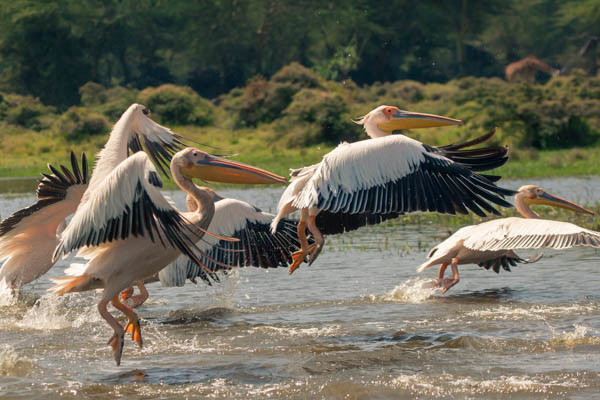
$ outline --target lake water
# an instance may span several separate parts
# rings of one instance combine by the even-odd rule
[[[58,398],[259,398],[395,399],[400,398],[590,398],[600,393],[600,251],[586,248],[547,252],[543,261],[496,274],[473,265],[460,267],[462,281],[446,295],[425,287],[438,272],[434,268],[417,275],[415,271],[431,246],[447,237],[447,228],[431,225],[394,227],[382,225],[328,238],[325,249],[313,267],[303,266],[290,277],[285,270],[264,271],[254,268],[241,269],[212,287],[189,284],[182,288],[163,288],[158,284],[149,285],[150,300],[137,311],[142,319],[143,351],[127,337],[121,367],[116,367],[106,342],[113,332],[96,312],[97,292],[55,297],[46,294],[50,277],[60,276],[69,260],[58,263],[47,275],[25,288],[19,301],[0,294],[0,395],[3,399]],[[600,178],[538,180],[548,191],[585,204],[596,203],[600,196]],[[221,194],[249,201],[272,212],[282,189],[253,189],[249,190],[223,190]],[[0,197],[0,215],[5,215],[34,201],[32,197]],[[174,193],[176,204],[183,206],[183,195]],[[505,186],[516,187],[526,182],[506,182]]]

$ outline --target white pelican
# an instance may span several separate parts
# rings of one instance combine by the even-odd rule
[[[215,194],[215,214],[207,230],[215,235],[240,239],[236,242],[221,240],[214,237],[206,237],[196,243],[197,248],[209,256],[207,258],[197,252],[198,258],[213,272],[208,272],[187,256],[181,255],[173,262],[145,283],[159,280],[164,287],[183,286],[188,278],[195,284],[198,277],[207,284],[212,285],[211,280],[219,282],[217,272],[229,270],[221,265],[240,267],[252,266],[266,268],[288,267],[292,262],[292,253],[298,250],[300,246],[297,235],[297,220],[281,219],[276,233],[271,232],[270,225],[275,215],[262,211],[246,202],[237,199],[225,198]],[[133,296],[133,287],[123,292],[122,299],[125,300],[130,297],[134,308],[140,306],[149,296],[142,282],[135,282],[141,293]],[[188,194],[186,201],[188,211],[195,211],[196,203]]]
[[[513,195],[514,191],[501,188],[493,184],[499,177],[482,175],[472,172],[492,169],[503,165],[507,159],[505,147],[493,147],[469,150],[462,149],[484,141],[493,135],[494,131],[480,138],[463,144],[438,147],[432,147],[402,135],[390,135],[394,130],[449,125],[459,125],[461,121],[440,116],[403,111],[391,106],[379,106],[357,121],[371,138],[353,143],[343,143],[326,155],[319,164],[291,171],[291,182],[280,199],[277,216],[273,223],[274,232],[280,218],[297,210],[301,212],[298,227],[301,250],[294,254],[294,262],[290,267],[291,274],[308,255],[310,263],[314,262],[324,243],[323,234],[339,233],[394,217],[406,212],[429,211],[454,214],[459,213],[466,214],[470,210],[483,217],[486,212],[500,214],[489,202],[505,207],[512,206],[503,199],[503,195]],[[307,226],[316,242],[312,245],[307,244],[305,231]]]
[[[88,179],[87,161],[84,153],[82,156],[80,169],[75,153],[71,152],[71,160],[72,172],[64,166],[60,166],[62,172],[48,164],[51,174],[44,174],[37,188],[37,203],[15,212],[0,223],[0,260],[5,259],[4,263],[0,269],[0,282],[5,281],[8,287],[15,290],[45,274],[54,264],[52,260],[52,254],[59,241],[58,236],[64,229],[66,225],[66,218],[75,211],[87,187]]]
[[[433,265],[441,264],[437,284],[442,286],[442,293],[446,293],[450,288],[459,282],[458,264],[476,264],[487,269],[492,268],[497,274],[501,267],[508,271],[519,262],[530,262],[537,261],[541,255],[529,260],[522,260],[513,250],[520,249],[537,249],[544,248],[563,249],[575,246],[585,246],[600,247],[600,233],[582,228],[571,223],[540,219],[538,215],[528,205],[537,204],[559,207],[574,211],[593,215],[593,212],[561,198],[549,194],[539,186],[527,185],[521,187],[515,197],[515,206],[524,218],[515,217],[498,219],[462,228],[430,251],[428,255],[429,260],[418,268],[418,273]],[[449,264],[452,269],[454,278],[444,280],[444,271]]]
[[[38,203],[16,212],[0,224],[0,260],[8,258],[0,271],[0,283],[4,278],[13,290],[41,276],[53,266],[52,253],[58,242],[56,235],[60,235],[65,226],[65,218],[75,212],[81,201],[85,202],[89,193],[132,152],[137,152],[144,148],[159,169],[168,176],[164,166],[168,164],[173,153],[183,148],[182,137],[155,122],[148,117],[150,111],[141,104],[132,104],[122,115],[113,128],[107,142],[98,155],[91,179],[87,179],[87,162],[83,161],[84,173],[81,177],[72,153],[71,158],[73,174],[61,165],[64,175],[49,165],[53,175],[45,175],[38,188]]]
[[[152,276],[183,253],[195,260],[198,265],[203,266],[193,250],[195,241],[204,234],[214,215],[214,193],[211,189],[195,185],[190,178],[194,177],[214,181],[255,184],[286,182],[283,178],[263,170],[217,157],[193,148],[187,148],[174,155],[171,161],[171,173],[178,186],[189,194],[195,203],[193,212],[179,212],[159,191],[161,182],[155,169],[145,153],[139,152],[119,164],[94,190],[88,197],[88,201],[81,204],[63,234],[55,252],[55,257],[83,247],[78,255],[90,259],[86,265],[74,265],[69,272],[74,275],[55,279],[58,284],[49,290],[59,294],[103,288],[103,294],[98,306],[100,314],[114,330],[114,335],[109,340],[116,363],[120,364],[125,331],[132,333],[133,340],[142,346],[141,330],[138,317],[132,309],[120,302],[118,294],[133,283]],[[129,318],[126,330],[106,309],[109,301]],[[155,237],[159,239],[163,246],[155,244]]]

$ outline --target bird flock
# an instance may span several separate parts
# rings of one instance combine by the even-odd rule
[[[232,268],[251,266],[266,268],[288,267],[290,275],[304,263],[314,264],[325,244],[325,236],[343,233],[419,211],[452,214],[500,215],[498,208],[513,207],[505,198],[514,195],[514,205],[524,218],[501,218],[460,229],[431,250],[418,271],[440,264],[436,285],[443,294],[459,282],[458,265],[473,263],[497,273],[517,264],[539,261],[541,253],[524,260],[514,252],[518,249],[564,249],[575,246],[600,247],[600,233],[568,223],[541,219],[529,206],[536,204],[558,207],[586,214],[594,213],[569,201],[550,194],[537,185],[525,185],[516,191],[497,185],[501,177],[484,173],[508,162],[507,146],[474,147],[492,138],[494,131],[464,143],[433,147],[395,132],[400,130],[459,125],[463,121],[435,115],[405,111],[383,104],[353,122],[362,126],[370,139],[341,144],[316,164],[292,170],[289,181],[271,172],[186,146],[187,139],[151,120],[148,108],[135,103],[126,110],[114,126],[103,149],[98,154],[90,177],[86,156],[71,154],[70,167],[49,165],[38,184],[37,203],[15,212],[0,223],[0,282],[15,291],[46,273],[57,260],[72,253],[86,262],[73,262],[50,290],[56,295],[101,289],[98,311],[114,331],[108,342],[116,364],[120,365],[126,332],[142,348],[143,342],[139,317],[134,310],[150,296],[144,284],[159,281],[165,286],[183,286],[187,280],[212,284]],[[208,182],[223,182],[233,184],[288,184],[279,201],[276,216],[243,201],[221,197],[210,188],[195,184],[193,178]],[[186,211],[178,210],[170,199],[161,193],[162,176],[173,180],[186,194]],[[124,327],[108,310],[109,302],[128,319]],[[451,266],[452,278],[445,278],[446,267]],[[288,217],[298,211],[299,221]],[[140,288],[134,296],[133,286]]]

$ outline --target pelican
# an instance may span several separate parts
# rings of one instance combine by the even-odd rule
[[[52,175],[45,174],[37,189],[38,201],[34,205],[18,211],[0,224],[0,260],[7,258],[0,272],[0,283],[4,279],[13,291],[21,286],[38,278],[49,270],[55,263],[51,256],[58,243],[57,235],[61,234],[67,224],[65,218],[74,213],[81,202],[86,202],[88,194],[118,165],[127,158],[129,152],[137,152],[144,149],[162,172],[168,176],[165,166],[170,160],[171,155],[184,147],[182,141],[183,137],[158,124],[149,118],[150,111],[141,104],[132,104],[122,115],[113,128],[107,142],[97,157],[96,166],[90,179],[88,180],[87,161],[82,157],[82,175],[72,152],[71,157],[73,173],[61,165],[62,173],[50,165]]]
[[[458,265],[472,263],[499,273],[501,267],[507,271],[518,263],[538,261],[540,254],[528,260],[523,260],[513,251],[517,249],[538,249],[543,248],[564,249],[576,246],[600,247],[600,233],[582,228],[571,223],[540,219],[538,214],[528,206],[536,204],[558,207],[577,212],[593,215],[593,212],[559,197],[551,195],[542,188],[533,184],[520,187],[515,198],[515,207],[524,218],[515,217],[498,219],[462,228],[431,250],[427,256],[429,260],[418,268],[418,273],[433,265],[441,264],[438,276],[437,284],[442,287],[443,294],[459,282]],[[453,272],[453,278],[444,280],[444,272],[449,264]]]
[[[405,136],[391,134],[394,130],[452,125],[459,125],[463,121],[434,115],[403,111],[396,107],[382,105],[355,121],[363,126],[370,139],[352,143],[343,143],[326,155],[320,163],[307,167],[291,171],[291,182],[279,200],[277,217],[273,221],[272,229],[276,232],[278,221],[283,217],[300,209],[298,229],[301,249],[292,255],[294,261],[290,268],[290,274],[308,257],[309,266],[315,261],[324,244],[323,234],[339,233],[392,218],[406,212],[429,211],[453,214],[457,213],[467,214],[469,210],[484,217],[485,212],[500,214],[490,203],[505,207],[512,206],[503,199],[503,195],[513,195],[514,191],[501,188],[493,184],[499,177],[476,174],[472,171],[485,171],[503,165],[507,159],[507,147],[492,147],[468,150],[463,148],[486,141],[495,131],[464,144],[432,147]],[[306,239],[306,226],[316,242],[310,246]]]
[[[240,239],[236,242],[222,240],[212,237],[206,237],[196,243],[198,249],[208,255],[196,254],[210,270],[210,274],[186,255],[181,255],[174,261],[156,275],[144,283],[149,283],[159,280],[164,287],[183,286],[188,278],[195,284],[198,277],[210,286],[212,281],[219,281],[218,271],[228,271],[222,265],[241,267],[252,266],[264,268],[286,267],[292,263],[292,253],[300,248],[297,235],[297,220],[281,219],[276,233],[271,232],[270,225],[275,215],[265,212],[246,202],[236,199],[224,198],[215,193],[215,211],[214,216],[207,230],[215,235]],[[136,308],[145,302],[149,294],[143,282],[136,282],[141,294],[133,295],[133,287],[126,289],[122,294],[122,301],[131,297],[132,308]],[[189,212],[196,211],[196,202],[189,194],[185,201]]]
[[[190,179],[194,177],[209,181],[255,184],[286,182],[283,178],[260,169],[214,156],[194,148],[187,148],[172,156],[170,171],[177,185],[195,201],[194,212],[180,212],[160,193],[161,181],[148,156],[142,152],[136,153],[121,163],[89,194],[87,202],[81,204],[63,233],[54,254],[54,258],[82,248],[78,255],[89,259],[86,265],[73,265],[67,272],[71,275],[53,280],[58,284],[49,290],[60,295],[67,293],[103,288],[102,297],[98,304],[99,313],[113,329],[114,333],[108,342],[112,349],[116,364],[120,365],[125,332],[130,332],[134,341],[142,346],[141,330],[138,316],[132,309],[120,302],[118,294],[133,283],[152,276],[183,253],[211,272],[193,252],[194,242],[202,237],[214,215],[214,193],[210,188],[196,186]],[[125,330],[107,310],[108,302],[128,317],[128,323]]]
[[[87,187],[88,177],[86,154],[82,154],[80,169],[75,153],[71,152],[71,161],[72,173],[67,167],[60,165],[62,172],[49,164],[50,174],[44,174],[37,187],[37,203],[15,212],[0,223],[0,260],[5,259],[4,263],[0,269],[0,282],[4,281],[13,291],[45,274],[54,264],[52,257],[53,252],[58,243],[58,237],[66,227],[66,218],[75,211]]]

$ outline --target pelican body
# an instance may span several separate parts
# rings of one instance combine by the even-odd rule
[[[88,180],[87,163],[83,155],[81,170],[73,153],[71,153],[72,172],[61,164],[61,171],[49,165],[52,174],[45,174],[37,189],[37,203],[14,213],[0,224],[0,260],[6,259],[0,271],[0,282],[4,281],[14,290],[38,278],[49,270],[56,263],[52,255],[59,242],[59,238],[66,226],[66,218],[75,212],[81,203],[85,203],[99,185],[112,171],[132,153],[145,150],[158,168],[168,177],[166,168],[173,153],[183,148],[182,137],[149,119],[150,111],[141,104],[132,104],[122,115],[114,126],[105,145],[98,155],[92,176]]]
[[[55,252],[55,258],[81,248],[78,255],[90,260],[86,265],[75,265],[68,271],[72,276],[54,279],[57,285],[49,289],[58,294],[86,291],[103,288],[103,293],[97,309],[115,332],[109,341],[116,363],[120,364],[125,332],[131,332],[134,340],[142,347],[141,330],[138,317],[132,309],[120,302],[118,294],[134,282],[143,280],[154,275],[183,253],[211,272],[196,255],[194,243],[204,236],[214,214],[214,193],[210,188],[196,186],[192,181],[193,177],[230,183],[242,180],[246,183],[253,184],[286,182],[283,178],[263,170],[217,157],[193,148],[187,148],[174,155],[171,161],[171,173],[175,181],[194,201],[194,212],[179,212],[159,191],[161,182],[156,170],[145,153],[138,152],[121,163],[96,187],[85,203],[81,204],[63,234]],[[125,330],[107,310],[108,301],[125,314],[129,321]]]
[[[493,131],[482,137],[463,144],[432,147],[405,136],[391,134],[394,130],[461,124],[459,120],[433,115],[403,111],[391,106],[380,106],[358,120],[371,139],[353,143],[343,143],[326,155],[319,164],[291,171],[291,182],[279,200],[277,216],[273,223],[273,231],[277,230],[277,223],[283,217],[295,211],[300,211],[298,230],[301,246],[301,250],[294,254],[294,262],[290,267],[290,274],[308,257],[309,265],[315,261],[324,244],[324,234],[333,234],[355,229],[361,226],[378,223],[408,212],[429,211],[453,214],[458,213],[466,214],[471,211],[479,215],[489,213],[500,214],[490,203],[505,207],[512,206],[502,198],[506,195],[514,195],[513,191],[497,187],[494,182],[500,177],[477,174],[473,171],[483,171],[499,167],[507,161],[507,147],[492,147],[468,150],[463,148],[483,142],[493,135]],[[306,239],[306,227],[316,242],[310,246]]]
[[[206,235],[196,243],[197,248],[205,254],[196,254],[211,271],[208,272],[193,260],[183,254],[153,277],[136,283],[140,290],[139,294],[133,295],[133,288],[126,289],[122,294],[122,300],[130,299],[131,306],[135,308],[143,304],[149,296],[144,284],[159,281],[166,287],[182,287],[188,279],[196,284],[198,278],[208,285],[220,281],[218,272],[226,273],[229,269],[223,265],[235,267],[253,267],[267,268],[288,267],[293,261],[291,255],[301,247],[296,233],[297,221],[286,219],[281,220],[276,233],[271,232],[270,225],[275,215],[264,212],[247,202],[230,198],[224,198],[215,194],[215,212],[207,231],[220,236],[238,239],[238,241],[229,241]],[[188,194],[186,201],[188,211],[195,212],[196,202]]]
[[[593,215],[593,212],[566,200],[549,194],[539,186],[527,185],[521,187],[515,197],[515,206],[524,218],[512,217],[493,220],[462,228],[429,252],[427,261],[418,268],[420,272],[434,265],[441,264],[437,282],[444,293],[459,282],[458,264],[477,264],[482,267],[499,273],[500,268],[510,272],[510,266],[515,266],[519,263],[530,263],[540,259],[542,255],[537,255],[527,260],[522,259],[513,251],[519,249],[539,249],[543,248],[564,249],[576,246],[600,247],[600,233],[582,228],[571,223],[541,219],[528,205],[539,204],[563,208],[573,211]],[[449,264],[453,272],[453,278],[444,279],[444,272]]]

